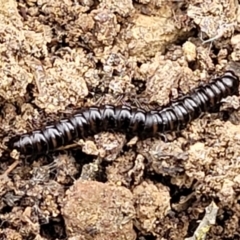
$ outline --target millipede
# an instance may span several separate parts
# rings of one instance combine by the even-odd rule
[[[238,95],[239,79],[237,75],[232,71],[227,71],[222,75],[212,80],[208,83],[204,84],[193,89],[188,93],[176,99],[161,109],[148,111],[141,109],[134,109],[126,105],[118,106],[107,105],[98,107],[90,107],[80,111],[67,119],[63,119],[55,124],[47,126],[43,130],[38,130],[11,138],[8,144],[10,149],[15,149],[25,155],[30,155],[46,153],[53,151],[63,146],[71,143],[77,139],[81,139],[98,133],[102,131],[112,131],[121,132],[128,135],[136,135],[142,138],[154,137],[159,133],[165,133],[184,129],[188,123],[199,117],[202,113],[207,112],[219,104],[222,99],[234,95]]]

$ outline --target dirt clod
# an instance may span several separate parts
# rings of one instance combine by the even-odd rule
[[[64,217],[66,225],[68,236],[73,238],[74,234],[86,239],[110,239],[114,238],[119,239],[126,239],[133,240],[137,238],[132,228],[133,224],[132,220],[135,216],[135,212],[133,204],[133,197],[130,191],[122,187],[117,187],[106,184],[90,181],[76,181],[73,186],[67,191],[66,196],[63,202],[62,213]]]

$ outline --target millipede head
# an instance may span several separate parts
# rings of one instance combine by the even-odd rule
[[[34,147],[31,141],[31,139],[28,134],[27,134],[20,136],[16,136],[10,139],[9,144],[8,142],[8,147],[12,150],[16,149],[16,150],[25,155],[33,155],[35,151],[34,152]]]
[[[20,151],[21,147],[20,149],[20,139],[21,137],[19,136],[15,136],[11,138],[6,144],[7,147],[11,150],[15,149],[19,151]]]

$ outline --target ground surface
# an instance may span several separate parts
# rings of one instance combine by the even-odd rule
[[[70,114],[78,108],[99,104],[120,104],[115,100],[121,97],[121,102],[147,107],[166,104],[174,98],[223,71],[231,61],[240,61],[240,8],[236,0],[195,1],[127,0],[67,0],[63,1],[49,0],[0,0],[0,81],[1,111],[0,214],[0,239],[140,239],[240,239],[239,220],[240,210],[240,152],[239,99],[235,97],[227,98],[222,105],[220,112],[206,115],[190,124],[178,137],[170,136],[167,143],[158,138],[127,142],[124,134],[110,133],[101,133],[79,142],[79,148],[30,159],[12,152],[10,157],[5,143],[12,136],[36,129]]]

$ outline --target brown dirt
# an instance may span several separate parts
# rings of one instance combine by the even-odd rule
[[[192,123],[178,135],[170,134],[167,143],[158,138],[141,141],[134,139],[128,144],[125,135],[110,132],[98,134],[78,142],[79,148],[28,159],[14,151],[10,153],[5,144],[11,136],[27,132],[69,115],[79,108],[96,104],[117,104],[124,102],[151,108],[157,105],[163,106],[174,98],[230,67],[229,62],[240,60],[240,8],[236,0],[187,1],[127,0],[67,0],[63,1],[49,0],[0,0],[0,67],[1,125],[0,197],[0,239],[137,239],[141,240],[164,239],[240,239],[239,221],[240,213],[240,190],[239,163],[240,157],[239,98],[235,96],[225,99],[218,113],[205,115]]]

